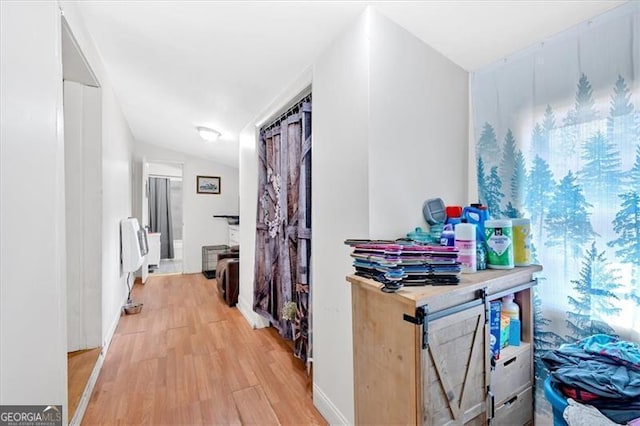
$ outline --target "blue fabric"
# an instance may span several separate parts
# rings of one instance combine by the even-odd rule
[[[612,336],[601,334],[596,334],[580,341],[578,344],[582,346],[587,353],[603,355],[619,362],[628,367],[640,370],[640,347],[634,343],[626,341],[621,341],[617,338]]]
[[[575,343],[561,345],[558,349],[545,353],[541,359],[550,371],[550,376],[553,381],[581,391],[586,391],[600,398],[586,402],[599,409],[614,422],[623,423],[640,416],[640,369],[636,368],[637,362],[640,356],[640,350],[636,344],[620,340],[611,336],[598,334],[586,338]]]
[[[555,351],[551,351],[544,355],[542,359],[551,371],[551,377],[558,382],[587,391],[599,396],[609,398],[621,398],[626,399],[640,397],[640,372],[615,363],[609,358],[598,355],[589,354],[581,350],[573,350],[573,348],[564,348]]]

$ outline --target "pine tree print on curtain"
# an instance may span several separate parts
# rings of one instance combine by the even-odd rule
[[[254,294],[254,310],[269,320],[284,338],[294,341],[294,354],[305,362],[310,355],[311,287],[309,270],[311,249],[311,94],[273,122],[260,129],[258,148],[259,163],[258,202],[257,213]]]
[[[545,42],[475,72],[472,77],[479,200],[488,206],[492,218],[524,216],[531,219],[531,249],[533,261],[544,266],[534,294],[534,330],[536,393],[536,423],[550,424],[551,409],[542,391],[547,372],[540,361],[541,354],[566,342],[572,342],[595,333],[615,334],[626,340],[640,342],[640,50],[640,2],[629,2]]]

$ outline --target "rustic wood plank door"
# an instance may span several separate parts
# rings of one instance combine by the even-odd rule
[[[311,96],[309,95],[297,105],[275,121],[261,129],[258,147],[258,170],[259,186],[256,234],[256,245],[254,293],[254,310],[268,319],[284,338],[294,340],[294,354],[305,361],[311,355],[310,332],[311,313],[310,306],[311,203]],[[290,313],[291,305],[295,308],[295,316]],[[287,315],[282,315],[286,309]]]
[[[449,425],[486,425],[486,419],[488,371],[487,335],[485,304],[480,304],[465,310],[430,321],[424,325],[428,331],[428,348],[422,351],[422,366],[423,376],[422,381],[423,399],[422,414],[423,424],[436,426]]]

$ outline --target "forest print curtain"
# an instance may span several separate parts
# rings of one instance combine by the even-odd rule
[[[640,2],[630,2],[528,50],[475,72],[472,81],[478,187],[479,199],[489,207],[491,217],[529,217],[532,224],[532,251],[535,262],[544,265],[535,294],[536,416],[538,421],[548,425],[551,412],[542,391],[546,373],[539,357],[548,349],[597,333],[615,334],[626,340],[640,342]]]
[[[305,362],[311,355],[310,339],[311,323],[310,261],[311,249],[311,96],[310,94],[276,120],[260,129],[258,148],[259,160],[259,171],[254,292],[254,310],[269,320],[284,338],[294,340],[294,354]]]

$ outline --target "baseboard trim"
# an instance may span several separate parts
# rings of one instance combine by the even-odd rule
[[[241,313],[253,329],[265,328],[265,327],[269,326],[269,322],[254,312],[250,307],[246,300],[240,296],[239,297],[238,302],[236,306]]]
[[[102,343],[102,349],[105,354],[108,350],[109,346],[117,328],[120,319],[123,314],[123,307],[127,302],[127,294],[125,293],[120,304],[120,308],[117,312],[113,320],[112,321],[111,325],[107,330],[107,332]]]
[[[313,403],[320,413],[330,425],[349,425],[351,424],[335,405],[318,386],[314,382],[313,387]]]

